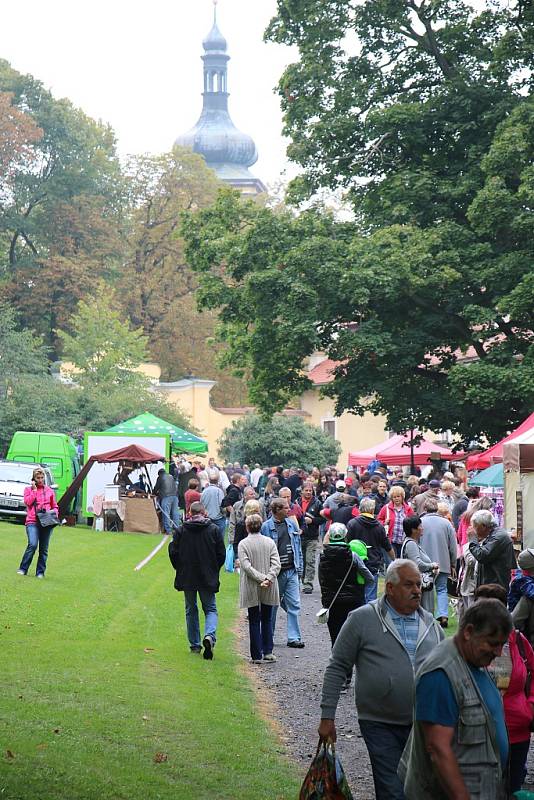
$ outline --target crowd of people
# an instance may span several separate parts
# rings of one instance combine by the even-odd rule
[[[291,468],[231,465],[227,468],[192,463],[181,503],[185,517],[168,549],[176,572],[175,587],[185,591],[187,629],[191,651],[213,659],[217,618],[215,595],[219,588],[219,572],[225,560],[225,531],[240,574],[240,606],[247,610],[252,664],[274,663],[273,640],[279,606],[286,612],[287,647],[304,648],[300,622],[300,595],[319,589],[323,607],[317,616],[327,623],[333,650],[324,675],[319,733],[324,740],[335,740],[335,713],[341,692],[348,690],[356,668],[356,704],[360,728],[369,753],[377,800],[504,798],[522,787],[534,715],[534,651],[534,551],[521,551],[517,567],[513,533],[499,527],[490,500],[467,486],[465,471],[434,473],[424,478],[375,463],[365,472]],[[459,621],[456,636],[446,639],[451,592]],[[197,591],[206,617],[205,634],[201,642],[196,599]],[[379,576],[384,575],[384,593],[379,597]],[[184,469],[175,471],[178,486]]]
[[[534,719],[534,549],[522,550],[516,559],[514,532],[499,527],[491,500],[466,485],[466,472],[410,476],[375,462],[364,472],[273,467],[206,464],[175,457],[170,475],[161,470],[156,485],[166,530],[173,535],[168,552],[175,571],[175,589],[184,592],[187,635],[191,652],[212,660],[217,639],[219,575],[230,549],[234,568],[239,572],[239,601],[248,618],[251,663],[274,664],[274,634],[279,606],[286,614],[287,647],[304,649],[300,623],[301,593],[313,593],[318,582],[322,605],[317,621],[326,621],[333,650],[324,674],[319,731],[321,739],[336,741],[335,716],[340,694],[351,685],[354,668],[357,676],[355,697],[360,729],[369,754],[377,800],[503,800],[522,788]],[[57,523],[57,502],[39,467],[25,492],[27,545],[17,573],[25,576],[38,549],[37,578],[44,578],[51,532]],[[458,620],[458,632],[446,639],[452,593]],[[199,600],[205,617],[202,636],[198,608]],[[384,575],[384,590],[379,598],[379,576]]]

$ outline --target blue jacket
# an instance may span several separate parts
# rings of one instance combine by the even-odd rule
[[[294,522],[289,517],[286,521],[287,525],[294,557],[295,569],[300,577],[303,573],[303,560],[300,535]],[[276,544],[278,541],[278,535],[276,530],[274,517],[270,517],[261,527],[261,534],[270,537]]]

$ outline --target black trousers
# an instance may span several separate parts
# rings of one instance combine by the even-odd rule
[[[332,648],[342,627],[347,618],[348,614],[359,606],[352,603],[350,604],[343,603],[336,600],[329,610],[329,617],[327,623],[331,639]]]

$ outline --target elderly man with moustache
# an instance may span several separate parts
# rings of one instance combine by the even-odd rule
[[[321,705],[322,715],[319,731],[320,739],[336,741],[335,714],[340,694],[348,674],[356,666],[356,704],[360,728],[369,753],[377,800],[404,800],[403,786],[397,774],[397,767],[411,730],[415,687],[414,673],[443,638],[443,632],[430,613],[421,608],[421,575],[414,562],[399,558],[390,564],[386,573],[384,596],[361,607],[350,613],[337,638],[324,677]]]

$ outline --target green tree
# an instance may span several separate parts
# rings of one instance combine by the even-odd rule
[[[0,60],[0,91],[9,95],[17,124],[4,131],[18,146],[18,157],[9,175],[9,190],[0,194],[0,273],[4,281],[6,294],[20,312],[23,325],[39,333],[49,346],[56,347],[53,331],[58,327],[64,327],[76,303],[93,286],[95,278],[112,276],[120,265],[122,199],[124,192],[119,160],[116,154],[114,134],[110,128],[89,118],[67,100],[57,100],[33,76],[20,74],[5,61]],[[21,143],[21,128],[23,121],[25,141]]]
[[[270,422],[255,415],[248,415],[241,420],[232,422],[231,426],[226,428],[218,441],[220,454],[226,460],[252,464],[257,462],[263,465],[289,464],[305,468],[316,466],[320,468],[336,463],[341,450],[340,444],[319,428],[306,423],[301,417],[292,417],[281,415],[275,415]]]
[[[231,375],[217,369],[213,357],[213,349],[221,350],[221,343],[206,347],[206,340],[213,336],[216,322],[215,314],[207,310],[200,317],[194,300],[199,280],[185,260],[183,239],[180,234],[180,220],[183,212],[207,207],[215,200],[220,183],[213,171],[207,167],[202,157],[182,148],[174,148],[171,152],[156,156],[132,157],[125,166],[125,173],[128,203],[125,265],[117,285],[124,309],[134,325],[142,326],[147,337],[151,358],[161,366],[163,380],[174,380],[187,374],[195,374],[218,381],[215,393],[229,405],[238,405],[246,400],[243,383]]]
[[[63,357],[73,363],[73,377],[79,385],[98,387],[129,384],[140,386],[146,381],[136,370],[146,358],[146,350],[147,340],[141,329],[132,329],[120,309],[114,290],[108,284],[101,282],[95,289],[93,299],[79,302],[77,312],[72,323],[73,335],[62,331],[57,332],[63,344]]]
[[[47,368],[47,360],[45,351],[40,342],[32,333],[19,327],[16,313],[4,300],[0,300],[0,396],[3,396],[12,389],[13,385],[22,375],[44,375]]]
[[[82,424],[81,403],[83,398],[81,390],[69,386],[46,374],[41,376],[23,375],[13,385],[8,395],[0,404],[0,455],[5,455],[14,433],[18,430],[43,431],[75,434],[84,429]]]
[[[264,413],[273,413],[306,384],[302,360],[317,348],[339,363],[327,393],[336,398],[338,411],[385,413],[391,429],[414,427],[453,430],[465,442],[484,434],[493,442],[531,411],[534,400],[532,163],[532,100],[530,94],[533,52],[534,12],[530,5],[495,2],[480,11],[457,0],[360,2],[333,0],[293,0],[281,3],[267,34],[271,39],[298,47],[299,61],[288,68],[280,83],[291,156],[304,170],[289,191],[293,200],[309,199],[322,188],[344,188],[355,212],[353,222],[334,223],[316,204],[298,218],[221,198],[213,210],[189,216],[185,224],[189,260],[202,276],[200,304],[220,311],[220,336],[231,342],[227,363],[237,370],[249,366],[251,396]]]

